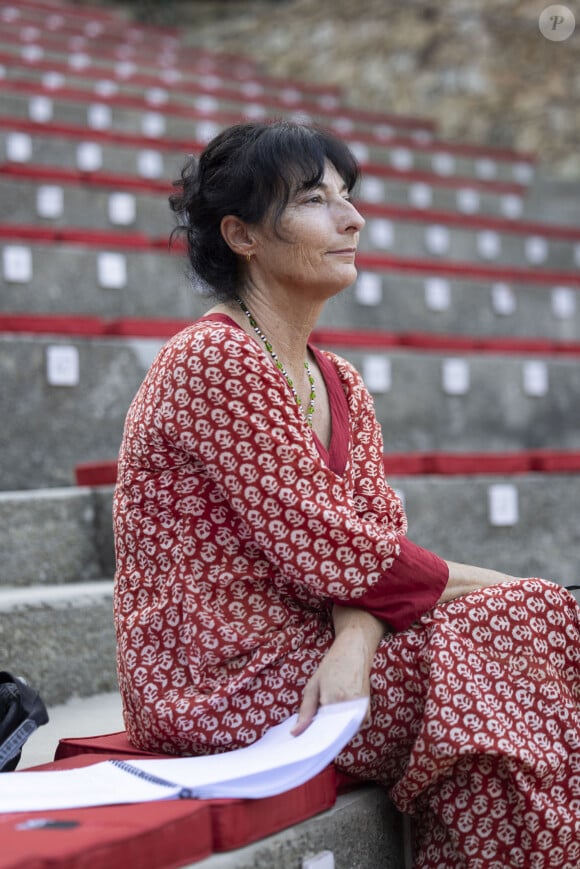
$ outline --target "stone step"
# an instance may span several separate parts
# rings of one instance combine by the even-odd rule
[[[580,529],[576,520],[578,499],[580,494],[580,475],[572,473],[532,473],[437,476],[406,476],[389,471],[388,453],[385,460],[387,479],[404,499],[411,539],[451,560],[495,568],[516,575],[536,575],[566,584],[580,583],[577,558],[580,541]],[[111,506],[113,487],[109,485],[17,493],[3,493],[1,497],[1,547],[9,556],[1,584],[10,591],[10,599],[18,601],[20,594],[42,597],[45,589],[47,594],[68,597],[94,587],[98,564],[103,568],[102,576],[111,576],[114,570],[114,560]],[[88,552],[85,582],[79,582],[84,554]],[[25,524],[26,533],[19,536],[19,528]],[[75,569],[79,571],[76,582],[72,579]],[[103,586],[97,581],[95,588],[102,590]],[[75,514],[84,514],[77,523]],[[20,562],[27,567],[18,572]],[[46,519],[52,515],[57,517],[56,521]]]
[[[3,653],[3,666],[20,675],[37,688],[47,706],[62,703],[72,696],[86,696],[114,690],[117,686],[115,656],[115,640],[112,612],[112,583],[109,579],[91,582],[23,588],[0,588],[0,647]]]
[[[345,337],[329,334],[318,344],[347,358],[360,371],[374,397],[377,415],[384,431],[385,449],[390,452],[443,450],[496,451],[537,448],[580,449],[580,432],[576,424],[580,368],[580,356],[557,352],[481,352],[468,341],[464,347],[452,342],[433,347],[419,335],[415,346],[371,346],[360,348],[363,336]],[[10,412],[4,421],[5,448],[0,456],[0,476],[3,488],[13,490],[68,485],[74,481],[73,468],[78,463],[108,459],[117,455],[127,409],[163,340],[125,337],[91,338],[4,333],[0,335],[0,371]]]
[[[290,828],[237,851],[214,855],[204,860],[188,865],[184,869],[284,869],[382,869],[410,869],[409,848],[405,840],[404,820],[395,810],[383,790],[378,787],[370,786],[339,796],[333,808]]]
[[[382,181],[381,188],[375,192],[375,201],[357,201],[357,206],[367,222],[360,235],[359,251],[377,254],[396,252],[397,256],[412,257],[428,262],[436,262],[442,259],[454,263],[468,262],[547,270],[575,270],[580,264],[580,230],[571,226],[519,220],[479,213],[477,206],[469,211],[453,200],[449,210],[433,201],[433,188],[424,182],[422,189],[431,195],[422,204],[407,201],[410,191],[419,189],[416,184],[399,196],[403,203],[389,197]],[[9,166],[4,168],[0,180],[0,222],[26,226],[37,223],[44,227],[138,232],[150,238],[166,238],[175,224],[168,203],[171,179],[147,180],[126,174],[111,177],[101,171],[85,176],[77,170],[45,167]]]
[[[0,589],[7,587],[17,588],[32,585],[59,588],[62,584],[87,582],[112,574],[114,569],[111,535],[111,493],[99,489],[69,487],[65,488],[37,489],[18,492],[0,492],[0,550],[3,554],[0,570]]]

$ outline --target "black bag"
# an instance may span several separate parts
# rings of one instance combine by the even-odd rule
[[[22,746],[34,731],[40,726],[48,722],[48,714],[44,703],[37,692],[26,683],[24,679],[17,677],[5,671],[0,671],[0,772],[11,771],[15,769],[20,759]]]

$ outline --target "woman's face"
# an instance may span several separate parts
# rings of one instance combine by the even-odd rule
[[[257,227],[253,234],[256,242],[254,268],[261,272],[261,277],[272,289],[274,283],[297,290],[307,290],[309,295],[315,294],[325,298],[335,294],[353,283],[356,278],[355,257],[360,231],[364,225],[364,220],[353,205],[344,181],[332,164],[327,162],[323,178],[319,186],[299,191],[291,198],[281,217],[276,231],[272,226]]]

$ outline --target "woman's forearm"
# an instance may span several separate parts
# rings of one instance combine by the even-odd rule
[[[514,579],[514,577],[500,572],[474,566],[448,561],[449,577],[447,584],[440,598],[439,603],[443,603],[482,588],[500,584]]]

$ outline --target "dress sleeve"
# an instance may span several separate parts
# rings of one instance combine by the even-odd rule
[[[238,521],[240,531],[253,541],[275,569],[272,581],[282,583],[286,592],[294,585],[320,598],[370,610],[398,630],[406,627],[436,602],[447,579],[445,563],[406,541],[406,526],[389,500],[391,490],[386,485],[370,500],[386,502],[382,516],[363,505],[366,476],[371,468],[368,455],[377,445],[368,435],[377,429],[376,417],[357,426],[352,447],[353,465],[343,478],[332,472],[320,458],[300,408],[295,403],[282,376],[257,346],[236,328],[213,323],[191,329],[169,343],[160,356],[147,391],[151,399],[149,421],[153,437],[160,437],[174,453],[186,456],[193,473],[216,487]]]
[[[447,563],[434,553],[417,545],[406,536],[407,520],[401,500],[385,478],[383,457],[384,453],[382,431],[375,413],[374,402],[359,373],[349,362],[331,353],[326,353],[337,371],[347,397],[348,415],[351,421],[353,502],[363,521],[374,523],[387,529],[394,528],[399,529],[397,555],[387,573],[384,581],[369,586],[359,605],[386,621],[397,630],[407,627],[436,604],[448,582],[449,571]]]

